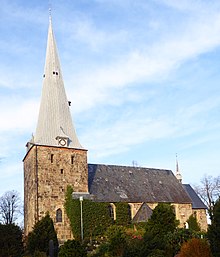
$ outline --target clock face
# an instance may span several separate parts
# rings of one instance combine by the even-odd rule
[[[59,145],[64,146],[68,145],[67,144],[67,140],[62,138],[60,138],[59,141]]]

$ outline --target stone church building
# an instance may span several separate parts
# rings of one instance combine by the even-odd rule
[[[55,40],[52,28],[52,23],[50,18],[49,25],[46,58],[43,79],[43,85],[41,102],[36,131],[33,137],[27,144],[27,152],[24,158],[24,227],[26,237],[32,229],[35,223],[43,217],[48,211],[53,220],[59,241],[62,242],[72,238],[69,221],[65,213],[64,204],[67,185],[71,185],[76,193],[85,197],[92,195],[94,201],[109,202],[112,208],[112,212],[115,219],[118,215],[114,203],[121,202],[127,202],[130,207],[130,211],[132,222],[138,222],[147,220],[158,203],[169,203],[173,205],[175,210],[176,216],[182,228],[191,214],[195,214],[202,230],[207,230],[206,207],[190,185],[183,185],[177,162],[176,177],[171,170],[148,168],[111,165],[87,164],[87,150],[81,146],[76,134],[71,117],[68,100],[66,96]]]

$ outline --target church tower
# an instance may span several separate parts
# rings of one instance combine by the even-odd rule
[[[62,242],[72,238],[69,222],[64,210],[65,195],[67,186],[70,185],[78,192],[88,192],[88,176],[87,151],[80,144],[75,131],[72,121],[69,107],[70,103],[67,99],[65,91],[57,49],[52,27],[52,22],[50,17],[49,24],[46,57],[43,79],[43,84],[40,108],[36,132],[32,139],[27,144],[27,152],[23,160],[24,164],[24,228],[26,237],[33,228],[34,224],[42,218],[48,212],[53,220],[59,241]]]

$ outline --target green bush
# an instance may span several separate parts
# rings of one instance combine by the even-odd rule
[[[21,228],[14,224],[0,224],[0,256],[3,257],[13,256],[14,257],[19,257],[22,255],[23,249],[22,236],[22,232]]]
[[[187,220],[189,227],[190,230],[198,232],[201,231],[199,224],[198,224],[196,216],[192,214],[192,216],[191,214],[188,220]]]
[[[207,236],[209,240],[213,256],[216,257],[220,257],[220,220],[220,199],[218,199],[213,208],[212,217],[212,221],[208,228]]]
[[[173,207],[171,205],[163,203],[159,203],[155,208],[149,220],[147,221],[146,226],[146,231],[144,235],[144,241],[142,251],[142,256],[158,255],[159,256],[163,254],[167,257],[172,256],[174,256],[167,249],[168,246],[166,238],[169,233],[173,233],[178,225],[178,221],[176,219]]]
[[[59,254],[58,256],[61,257],[86,257],[87,255],[87,253],[85,249],[80,243],[81,242],[73,240],[69,240],[65,242],[63,246],[60,247]]]
[[[39,252],[43,252],[49,255],[49,240],[53,240],[55,250],[58,249],[58,242],[52,219],[50,217],[48,213],[47,215],[38,222],[35,225],[32,232],[28,234],[27,245],[27,250],[33,255],[38,253]],[[56,250],[55,252],[55,256],[57,256]]]

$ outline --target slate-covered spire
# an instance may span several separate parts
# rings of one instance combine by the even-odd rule
[[[45,65],[43,79],[43,85],[40,108],[38,119],[37,127],[35,135],[32,141],[35,144],[51,146],[60,146],[81,149],[83,149],[77,138],[75,130],[72,121],[69,107],[69,103],[66,96],[59,59],[52,27],[52,22],[50,16],[49,23],[48,36]]]
[[[179,182],[182,183],[182,176],[180,172],[177,158],[177,154],[176,156],[176,177]]]

